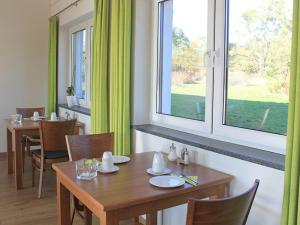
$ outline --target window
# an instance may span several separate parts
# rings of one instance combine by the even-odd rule
[[[207,50],[207,12],[208,0],[191,0],[187,5],[185,1],[177,0],[166,1],[160,5],[160,37],[159,35],[161,45],[159,70],[160,78],[160,98],[158,108],[158,112],[164,114],[191,119],[205,121],[205,102],[206,80],[206,68],[203,61]],[[190,26],[195,20],[200,21],[199,26],[195,27]]]
[[[285,145],[287,122],[290,56],[291,52],[292,0],[231,0],[221,1],[199,0],[159,0],[156,5],[154,14],[157,26],[154,44],[157,48],[154,53],[155,63],[153,86],[156,97],[153,101],[153,111],[152,122],[196,133],[205,133],[222,139],[229,138],[233,141],[238,141],[256,147],[262,147],[268,150],[282,153]]]
[[[74,81],[74,85],[75,95],[78,99],[82,99],[82,100],[86,99],[86,67],[85,69],[87,57],[86,54],[87,54],[86,49],[86,31],[85,29],[81,31],[78,31],[72,34],[72,76]]]
[[[92,30],[92,22],[91,20],[75,26],[70,29],[70,82],[74,87],[74,93],[80,105],[86,107],[90,107],[90,79],[91,57]]]
[[[286,134],[287,128],[288,95],[291,40],[292,0],[261,0],[257,1],[239,0],[230,0],[228,3],[228,15],[226,51],[227,55],[226,60],[226,90],[225,107],[224,124],[239,127],[264,131],[279,134]]]

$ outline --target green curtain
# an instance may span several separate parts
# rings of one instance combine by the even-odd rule
[[[49,31],[48,62],[48,115],[52,114],[50,113],[56,111],[57,101],[57,68],[58,38],[58,19],[55,15],[49,19]]]
[[[93,37],[91,87],[91,117],[92,133],[97,133],[114,132],[115,136],[115,153],[127,155],[130,154],[130,96],[131,52],[131,28],[132,0],[94,0],[94,28]]]
[[[295,225],[300,224],[300,184],[299,186],[300,179],[300,22],[300,17],[299,0],[294,0],[293,13],[292,43],[292,50],[290,82],[289,105],[288,121],[287,142],[286,152],[285,169],[284,194],[282,213],[282,225]]]
[[[130,154],[130,100],[131,64],[131,36],[132,2],[131,0],[111,0],[111,17],[110,50],[109,97],[109,131],[115,133],[115,150],[116,154],[121,154],[126,155]]]
[[[108,131],[108,99],[107,95],[108,77],[107,68],[108,70],[108,64],[109,24],[109,0],[94,0],[94,19],[93,36],[92,59],[91,82],[91,123],[92,133],[104,133]]]

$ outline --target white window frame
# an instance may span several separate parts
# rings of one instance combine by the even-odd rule
[[[158,51],[157,53],[158,46],[159,22],[158,18],[159,14],[159,3],[165,0],[154,0],[153,15],[153,40],[152,44],[153,48],[152,57],[152,82],[151,88],[152,92],[151,107],[151,116],[150,120],[153,124],[162,125],[167,127],[184,131],[187,131],[191,133],[198,134],[210,133],[212,128],[211,119],[212,121],[212,95],[213,93],[211,88],[213,80],[213,68],[207,68],[206,81],[205,111],[205,121],[199,121],[191,119],[183,118],[157,113],[157,102],[156,100],[158,92],[157,89],[158,75],[159,71],[157,70],[158,66]],[[210,16],[207,27],[208,31],[208,40],[207,47],[208,51],[212,51],[213,45],[213,41],[214,30],[208,28],[213,28],[212,24],[214,23],[214,17]],[[213,1],[208,1],[208,8],[209,12],[214,10],[214,5]],[[212,13],[208,13],[209,15],[213,15]]]
[[[208,49],[215,53],[215,64],[213,69],[209,67],[206,79],[207,78],[205,102],[206,106],[205,115],[205,122],[181,118],[173,116],[160,114],[156,112],[157,106],[157,97],[158,93],[157,89],[158,75],[158,59],[157,54],[158,44],[158,29],[159,24],[158,5],[162,0],[154,0],[153,9],[153,20],[152,32],[153,36],[152,40],[152,58],[151,107],[150,120],[152,124],[158,125],[190,133],[204,136],[219,140],[225,141],[265,150],[276,153],[285,154],[286,136],[259,131],[224,125],[223,122],[224,93],[225,87],[224,83],[225,75],[224,65],[225,41],[224,42],[225,35],[225,1],[216,0],[211,2],[209,7],[208,16],[210,16],[208,27],[213,27],[214,31],[208,37],[209,46]]]
[[[90,104],[91,98],[90,100],[91,88],[91,43],[91,29],[93,26],[93,21],[94,20],[90,19],[71,27],[69,30],[69,85],[73,84],[72,83],[72,34],[85,29],[86,31],[86,57],[87,57],[85,61],[86,65],[85,64],[86,74],[86,94],[85,99],[78,99],[78,101],[79,105],[83,107],[90,108]]]

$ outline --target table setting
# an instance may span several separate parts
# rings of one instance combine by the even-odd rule
[[[189,166],[188,153],[187,148],[183,149],[182,153],[180,158],[174,156],[174,145],[170,146],[170,152],[168,158],[164,154],[160,152],[155,152],[152,159],[152,163],[149,168],[145,169],[145,173],[146,173],[150,176],[148,180],[149,184],[156,187],[161,188],[174,188],[182,186],[187,183],[193,186],[198,186],[198,176],[188,176],[183,173],[168,167],[165,158],[167,158],[169,162],[174,164],[175,163],[185,167]],[[130,163],[130,157],[122,155],[113,155],[111,151],[107,151],[103,153],[102,158],[83,159],[76,161],[76,178],[79,180],[87,180],[91,181],[98,176],[104,176],[107,174],[122,173],[122,164]],[[171,153],[173,156],[170,157]]]

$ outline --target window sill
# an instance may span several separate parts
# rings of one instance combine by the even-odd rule
[[[80,106],[67,107],[69,106],[65,104],[60,104],[57,106],[65,109],[66,109],[82,114],[89,116],[90,116],[90,109]]]
[[[149,124],[143,125],[137,125],[133,126],[133,129],[160,137],[172,140],[178,142],[196,147],[235,158],[254,163],[264,166],[284,171],[285,156],[281,154],[269,152],[264,150],[231,143],[217,140],[192,134],[191,134],[176,130],[158,126]]]

